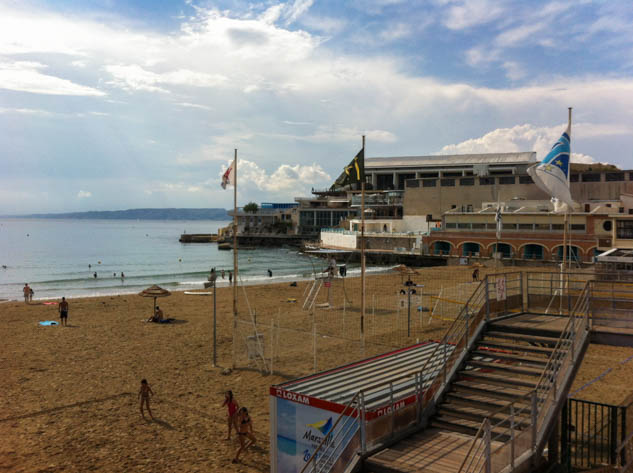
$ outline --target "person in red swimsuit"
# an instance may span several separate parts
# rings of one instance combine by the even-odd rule
[[[234,398],[232,391],[230,390],[225,392],[225,398],[224,402],[221,406],[227,406],[227,413],[228,433],[227,440],[230,440],[232,428],[235,427],[235,430],[238,431],[238,427],[236,423],[237,419],[237,413],[239,409],[239,406],[237,402]]]

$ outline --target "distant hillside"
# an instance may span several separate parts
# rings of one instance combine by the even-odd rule
[[[94,211],[65,213],[21,215],[22,218],[56,218],[79,219],[94,219],[147,220],[228,220],[227,210],[218,208],[208,208],[204,209],[184,208],[179,209],[173,208],[149,208],[147,209],[134,209],[110,211]]]

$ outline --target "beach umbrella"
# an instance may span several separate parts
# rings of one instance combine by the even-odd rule
[[[138,295],[145,297],[153,297],[154,301],[154,309],[152,314],[156,314],[156,299],[159,297],[166,297],[172,295],[169,291],[162,288],[156,285],[152,285],[152,286],[142,291]]]
[[[417,275],[420,273],[419,272],[403,264],[401,264],[391,269],[394,271],[401,273],[402,276],[407,275],[409,278],[413,275]],[[403,279],[402,277],[401,280]]]

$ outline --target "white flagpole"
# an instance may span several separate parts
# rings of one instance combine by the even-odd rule
[[[570,141],[570,153],[568,166],[567,180],[567,184],[570,188],[571,160],[571,130],[572,112],[572,108],[568,106],[568,126],[567,131]],[[569,224],[570,226],[568,236],[569,241],[568,244],[570,251],[568,266],[568,269],[571,270],[573,253],[571,245],[572,236],[571,231],[571,226],[573,226],[573,208],[571,209],[567,206],[568,210],[571,210],[572,216]]]
[[[237,339],[236,341],[237,327],[237,291],[238,269],[238,252],[237,233],[238,229],[237,206],[237,148],[234,152],[233,172],[234,176],[234,207],[233,230],[233,265],[234,263],[233,279],[233,347],[232,368],[235,369],[236,363],[236,347]]]
[[[361,347],[364,354],[365,340],[364,326],[365,306],[365,240],[364,236],[365,230],[365,180],[363,174],[361,182],[361,319],[360,323],[361,337]],[[363,164],[365,159],[365,135],[362,136]]]

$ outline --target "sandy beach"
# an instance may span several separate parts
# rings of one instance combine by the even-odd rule
[[[217,291],[218,367],[212,367],[212,298],[175,293],[158,301],[166,316],[176,318],[178,323],[162,325],[141,322],[151,314],[153,300],[132,295],[70,300],[69,327],[41,327],[39,321],[58,320],[57,307],[37,302],[28,305],[13,301],[0,304],[0,320],[2,389],[0,423],[0,472],[116,472],[129,471],[148,472],[269,471],[269,386],[289,378],[278,375],[263,375],[253,367],[241,367],[224,376],[222,369],[231,366],[232,291],[226,287]],[[576,390],[611,367],[615,368],[601,380],[582,390],[576,397],[602,402],[620,403],[633,391],[633,363],[618,364],[633,355],[633,349],[598,346],[591,346],[572,390]],[[221,406],[225,389],[232,389],[240,405],[249,407],[258,444],[243,456],[241,465],[230,464],[237,447],[236,439],[226,440],[226,411]],[[306,282],[291,288],[286,283],[248,287],[248,299],[261,315],[280,313],[289,298],[301,299]],[[420,276],[429,286],[446,281],[469,281],[472,269],[468,268],[423,268]],[[155,421],[141,419],[137,397],[141,378],[146,378],[155,394],[151,402]],[[395,292],[402,283],[400,275],[374,276],[381,286]],[[303,361],[295,367],[291,357],[277,370],[295,375],[312,371]],[[319,370],[341,364],[340,356],[319,361]],[[429,338],[436,337],[448,321],[428,325]],[[332,317],[333,332],[340,322]],[[242,294],[239,305],[246,310]]]

